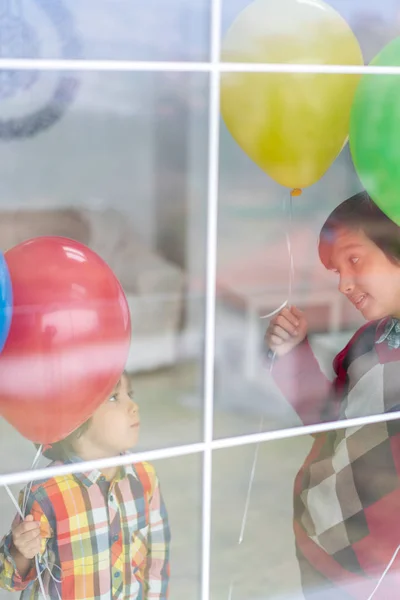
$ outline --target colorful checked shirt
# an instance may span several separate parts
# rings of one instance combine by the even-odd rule
[[[42,545],[40,564],[45,591],[50,600],[162,600],[168,599],[170,534],[166,510],[154,468],[149,463],[140,463],[122,468],[109,486],[99,471],[57,477],[34,484],[29,495],[25,514],[32,514],[41,525]],[[35,567],[22,581],[10,553],[12,538],[11,532],[5,537],[0,546],[0,586],[10,591],[22,591],[21,598],[25,600],[36,600],[42,597]],[[15,524],[21,520],[17,515]],[[51,577],[46,565],[50,566]]]
[[[308,580],[313,571],[315,581],[327,583],[337,588],[338,597],[354,598],[367,600],[400,544],[400,419],[356,427],[345,427],[315,435],[313,446],[295,481],[294,498],[294,526],[300,566]],[[387,413],[400,410],[400,327],[397,319],[387,319],[380,322],[372,322],[361,328],[334,361],[335,378],[333,385],[322,373],[307,340],[275,363],[272,374],[284,395],[288,398],[305,424],[339,420]],[[397,600],[400,596],[400,553],[398,553],[387,575],[374,596],[374,600]]]

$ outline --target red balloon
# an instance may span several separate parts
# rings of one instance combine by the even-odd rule
[[[122,287],[109,267],[98,255],[81,243],[62,237],[39,237],[22,243],[5,253],[5,257],[10,274],[13,291],[13,316],[9,335],[0,358],[0,414],[24,436],[33,442],[47,444],[62,440],[87,420],[96,409],[111,393],[123,372],[128,355],[131,329],[129,310]]]

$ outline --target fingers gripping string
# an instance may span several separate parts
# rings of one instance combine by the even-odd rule
[[[293,189],[288,196],[286,194],[283,204],[283,210],[287,220],[284,221],[287,223],[285,234],[289,263],[289,274],[287,299],[275,310],[261,317],[261,319],[269,319],[278,314],[281,310],[287,306],[291,307],[294,275],[294,262],[291,241],[291,237],[293,221],[293,197],[300,196],[302,192],[298,189]],[[243,543],[247,521],[256,469],[258,460],[260,443],[255,446],[255,451],[251,469],[242,521],[238,541],[238,547]],[[233,600],[234,583],[234,579],[232,578],[229,589],[228,600]],[[273,366],[275,361],[276,353],[274,352],[270,362],[269,371],[272,372]],[[259,427],[259,433],[263,432],[264,424],[264,416],[261,416]]]

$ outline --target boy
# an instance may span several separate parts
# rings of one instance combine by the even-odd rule
[[[368,321],[337,356],[334,362],[336,378],[332,385],[323,375],[307,341],[307,324],[303,313],[295,307],[286,308],[271,322],[266,335],[270,358],[277,357],[272,373],[277,384],[296,409],[305,424],[339,420],[400,410],[400,228],[383,214],[364,191],[344,202],[330,216],[321,231],[319,253],[322,264],[339,277],[339,289]],[[294,493],[294,530],[305,598],[326,600],[367,599],[393,600],[399,598],[400,490],[400,420],[354,428],[340,429],[316,435],[312,449],[296,479]],[[388,565],[390,570],[383,580],[379,581]]]
[[[127,467],[115,468],[57,477],[34,483],[29,491],[24,521],[17,515],[11,530],[0,545],[0,585],[10,591],[22,591],[21,598],[25,600],[36,600],[42,597],[34,560],[38,555],[44,590],[49,599],[76,600],[134,599],[141,600],[164,600],[168,599],[170,534],[167,515],[155,470],[150,464],[140,463]],[[64,440],[45,450],[45,455],[60,464],[112,457],[126,452],[137,443],[140,422],[138,407],[132,398],[128,377],[124,374],[110,397],[100,406],[86,423]]]

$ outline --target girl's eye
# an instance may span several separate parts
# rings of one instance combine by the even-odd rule
[[[359,260],[359,258],[357,257],[351,257],[350,260],[351,263],[352,261],[352,264],[357,264]]]
[[[109,398],[109,402],[113,403],[117,401],[117,397],[115,396],[113,396]]]
[[[132,400],[134,400],[134,391],[133,393],[132,391],[128,393],[129,398]]]

